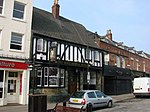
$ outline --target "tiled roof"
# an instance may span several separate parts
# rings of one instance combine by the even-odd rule
[[[78,23],[72,21],[60,16],[59,19],[55,19],[52,14],[52,13],[39,9],[34,7],[33,10],[32,31],[34,33],[35,33],[47,36],[48,37],[55,38],[60,40],[64,40],[69,42],[73,42],[74,43],[91,47],[98,48],[98,47],[95,43],[92,35],[88,35],[88,32],[84,26]]]

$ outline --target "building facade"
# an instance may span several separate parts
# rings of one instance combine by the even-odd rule
[[[32,47],[31,58],[34,65],[34,69],[33,73],[36,73],[36,79],[37,90],[48,95],[67,93],[71,94],[77,90],[86,89],[97,89],[102,90],[102,74],[103,58],[103,54],[102,52],[95,43],[92,36],[91,36],[89,31],[87,31],[85,27],[78,23],[69,20],[63,17],[59,16],[59,6],[58,2],[54,2],[54,4],[52,7],[52,13],[36,8],[33,9],[33,13],[32,34]],[[35,77],[31,77],[31,79],[33,78]]]
[[[29,58],[30,48],[31,29],[32,11],[32,0],[0,0],[0,105],[6,105],[9,103],[27,104],[28,102],[28,98],[29,80],[30,70],[28,69],[28,65],[25,60]]]
[[[105,62],[104,71],[105,82],[104,84],[105,92],[110,94],[111,92],[107,90],[115,91],[114,94],[133,92],[131,91],[132,85],[132,81],[134,77],[150,76],[150,55],[142,51],[137,51],[133,48],[135,47],[129,47],[123,44],[123,42],[117,42],[113,40],[111,30],[108,30],[105,36],[100,36],[96,34],[95,35],[95,40],[97,43],[99,47],[99,48],[104,50],[104,58]],[[123,90],[120,89],[125,87],[125,86],[127,87]],[[113,87],[107,86],[108,85],[113,85]],[[110,89],[115,88],[112,90]]]

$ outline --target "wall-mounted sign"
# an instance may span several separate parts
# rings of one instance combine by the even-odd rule
[[[27,63],[17,62],[10,61],[0,60],[0,68],[9,68],[18,69],[22,69],[26,70],[28,66],[28,64]]]

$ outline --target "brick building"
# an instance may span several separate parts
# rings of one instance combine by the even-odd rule
[[[123,44],[123,42],[117,42],[113,40],[111,30],[108,30],[105,36],[100,36],[96,34],[95,35],[95,40],[100,49],[104,50],[105,59],[104,57],[105,62],[104,73],[104,90],[107,94],[107,90],[110,86],[107,89],[107,85],[111,85],[110,84],[111,81],[115,87],[115,83],[119,83],[118,89],[124,87],[125,85],[121,82],[125,81],[126,85],[127,85],[128,91],[122,90],[118,90],[118,91],[114,88],[117,92],[113,92],[116,94],[131,92],[130,88],[132,88],[132,81],[134,77],[145,76],[149,76],[150,74],[150,55],[142,51],[137,51],[133,48],[135,47],[129,47]],[[120,75],[120,78],[118,78],[119,82],[117,82],[116,77],[119,77]],[[110,76],[114,76],[115,77],[110,77]],[[109,94],[111,93],[109,90]],[[123,84],[122,86],[120,85]],[[109,71],[111,72],[108,72]],[[110,83],[107,83],[108,82]],[[118,92],[120,93],[117,93]]]

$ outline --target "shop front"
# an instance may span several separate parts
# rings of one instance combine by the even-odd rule
[[[0,106],[6,105],[11,103],[22,104],[27,104],[28,100],[29,81],[29,70],[27,68],[28,66],[29,65],[23,62],[9,61],[4,60],[0,60]]]

